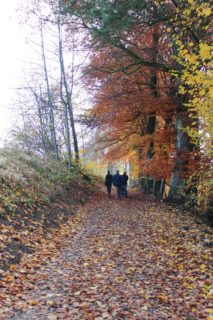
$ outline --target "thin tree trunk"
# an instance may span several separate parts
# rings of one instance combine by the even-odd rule
[[[55,118],[53,108],[52,97],[49,82],[47,67],[46,60],[44,43],[43,32],[42,21],[40,24],[41,46],[42,50],[42,56],[44,71],[45,80],[46,84],[48,100],[48,106],[50,114],[50,125],[51,141],[52,139],[54,157],[58,160],[59,158],[58,148],[57,144],[56,133],[55,122]]]
[[[66,134],[65,141],[67,152],[68,167],[71,168],[72,164],[72,154],[71,147],[70,130],[69,126],[68,109],[68,101],[69,97],[67,96],[67,92],[65,89],[66,100],[64,99],[63,92],[63,85],[65,85],[65,72],[64,67],[63,52],[61,34],[61,26],[60,17],[58,16],[57,22],[58,32],[58,36],[59,54],[60,70],[61,74],[60,85],[60,92],[61,102],[63,103],[64,107],[65,127]]]
[[[36,92],[36,88],[29,87],[30,90],[35,98],[37,104],[37,108],[38,112],[37,114],[39,121],[41,136],[41,140],[43,149],[45,153],[48,153],[48,149],[47,142],[46,144],[47,138],[45,132],[44,121],[42,111],[42,97],[41,88],[40,90],[40,94],[39,96]]]
[[[73,107],[71,99],[72,95],[73,88],[74,82],[74,51],[73,53],[72,60],[71,77],[71,91],[69,97],[68,109],[70,118],[71,125],[73,138],[74,148],[76,161],[79,161],[79,153],[78,142],[76,130],[75,125],[74,115],[73,111]],[[69,93],[68,88],[67,81],[65,82],[66,88],[67,93]],[[65,78],[66,80],[66,77]]]
[[[151,93],[154,97],[158,97],[159,95],[159,91],[157,87],[157,75],[155,70],[151,70],[150,81],[150,85]],[[152,62],[154,62],[154,64],[157,60],[157,50],[159,37],[158,30],[158,25],[156,25],[153,35],[153,39],[152,58]],[[156,112],[152,112],[148,115],[147,132],[149,134],[153,134],[155,130],[156,124]],[[148,160],[152,158],[154,154],[153,149],[154,151],[153,144],[153,139],[150,143],[149,149],[147,153],[146,157]]]
[[[24,127],[24,141],[27,148],[27,154],[30,155],[31,155],[31,150],[29,140],[28,141],[27,127],[26,125],[24,113],[22,107],[21,108],[21,115]]]
[[[82,125],[81,127],[81,133],[82,143],[83,157],[83,161],[84,169],[86,166],[86,162],[85,147],[84,136],[82,128]]]
[[[73,109],[71,97],[72,97],[72,89],[70,92],[68,85],[65,69],[65,68],[62,45],[61,34],[61,23],[59,15],[57,19],[57,24],[59,36],[59,56],[60,60],[61,78],[61,87],[63,84],[65,91],[66,101],[63,97],[63,103],[65,103],[68,110],[70,121],[72,133],[73,138],[74,150],[76,161],[79,161],[79,153],[77,135],[75,127],[75,123],[74,118]],[[73,88],[73,80],[74,82],[73,75],[73,67],[75,66],[72,66],[72,75],[71,84]]]

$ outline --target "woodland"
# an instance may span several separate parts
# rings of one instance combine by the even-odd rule
[[[109,319],[151,320],[171,319],[178,320],[213,319],[212,288],[212,256],[213,194],[212,161],[213,118],[212,107],[213,96],[212,83],[212,9],[209,1],[190,0],[29,0],[18,9],[23,26],[30,29],[30,42],[38,55],[26,70],[24,81],[19,89],[15,106],[21,120],[13,127],[10,138],[0,152],[0,319],[98,320]],[[103,177],[109,169],[113,174],[120,164],[127,166],[132,189],[127,199],[117,200],[114,195],[108,199],[103,188]]]
[[[34,0],[21,9],[26,21],[39,35],[36,39],[40,52],[39,66],[27,74],[23,90],[16,103],[22,118],[23,127],[14,129],[11,145],[25,151],[29,154],[34,153],[61,161],[66,161],[69,169],[76,163],[86,163],[91,157],[91,152],[98,159],[98,163],[110,166],[120,160],[129,161],[133,174],[133,178],[144,191],[174,203],[179,203],[211,219],[212,203],[212,100],[211,37],[212,31],[211,8],[208,1],[101,1],[44,1]]]

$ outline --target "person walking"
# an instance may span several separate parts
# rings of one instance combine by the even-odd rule
[[[105,177],[105,186],[107,187],[107,191],[109,198],[111,195],[112,181],[112,176],[109,170],[107,174]]]
[[[122,194],[121,189],[122,188],[121,175],[119,174],[119,170],[117,170],[115,175],[113,175],[112,182],[113,182],[113,186],[116,188],[117,198],[120,199]]]
[[[122,194],[124,197],[128,197],[127,187],[128,175],[126,173],[125,171],[121,177],[122,189]]]

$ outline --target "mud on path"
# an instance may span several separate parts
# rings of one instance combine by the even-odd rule
[[[178,319],[192,320],[210,317],[212,307],[211,300],[212,296],[211,281],[212,270],[210,265],[212,249],[205,246],[206,237],[211,237],[211,230],[205,226],[195,224],[189,216],[181,214],[163,204],[142,199],[133,195],[124,200],[108,199],[104,194],[100,194],[95,197],[84,207],[80,211],[76,218],[72,218],[60,230],[56,230],[46,242],[42,243],[38,252],[26,256],[18,267],[12,266],[1,283],[0,294],[0,319],[9,320],[49,320],[63,319],[76,320],[100,320],[106,319],[115,320],[126,319],[137,320],[150,319],[157,320]]]

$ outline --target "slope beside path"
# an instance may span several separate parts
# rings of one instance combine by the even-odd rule
[[[178,319],[210,319],[213,307],[211,300],[212,296],[211,282],[212,270],[210,265],[212,249],[205,245],[206,237],[211,238],[211,230],[205,226],[197,224],[188,216],[177,212],[163,204],[141,199],[135,195],[123,200],[109,199],[104,194],[99,194],[86,205],[79,210],[79,214],[69,220],[66,225],[54,231],[47,239],[42,241],[38,250],[31,255],[26,255],[19,265],[12,265],[10,269],[1,280],[0,295],[0,319],[29,320],[54,320],[58,319],[81,320],[96,320],[109,319],[114,320],[127,319],[136,320],[151,319],[155,320]]]

